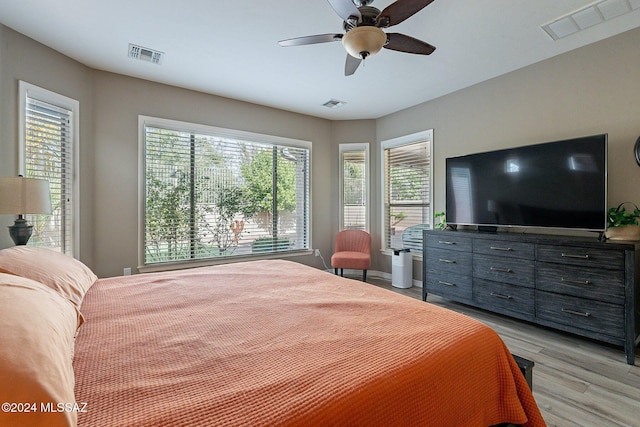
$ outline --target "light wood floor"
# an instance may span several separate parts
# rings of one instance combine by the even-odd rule
[[[482,321],[497,331],[512,353],[534,361],[533,378],[533,393],[548,426],[571,427],[584,427],[617,426],[640,427],[640,351],[636,350],[636,366],[627,365],[623,349],[561,332],[445,300],[437,296],[429,295],[428,302],[460,312]],[[408,289],[399,289],[391,286],[389,282],[376,278],[367,278],[369,283],[421,300],[421,289],[416,287]]]

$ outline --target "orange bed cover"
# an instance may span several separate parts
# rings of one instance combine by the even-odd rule
[[[466,316],[379,288],[288,261],[272,260],[230,264],[172,272],[145,274],[99,280],[88,293],[81,308],[86,320],[77,338],[75,350],[76,401],[87,403],[86,412],[78,414],[78,425],[83,426],[205,426],[216,425],[243,426],[489,426],[506,422],[531,426],[545,426],[532,394],[504,343],[492,329]]]

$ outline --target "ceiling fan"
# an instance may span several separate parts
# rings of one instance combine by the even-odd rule
[[[348,53],[345,65],[345,76],[353,75],[362,61],[367,58],[374,55],[383,48],[415,54],[428,55],[434,51],[435,47],[423,41],[398,33],[386,33],[380,28],[386,28],[400,23],[413,15],[435,0],[398,0],[391,4],[382,11],[369,5],[373,0],[327,0],[336,12],[344,21],[343,27],[346,34],[324,34],[308,36],[284,40],[277,42],[282,46],[287,47],[329,42],[341,40],[345,49]]]

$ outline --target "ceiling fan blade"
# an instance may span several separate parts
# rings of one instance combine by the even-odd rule
[[[313,44],[329,42],[337,41],[342,40],[343,34],[322,34],[320,35],[315,35],[289,39],[279,41],[280,46],[286,47],[293,46],[297,46]]]
[[[387,37],[388,43],[382,47],[384,48],[397,51],[415,54],[428,55],[432,53],[436,48],[430,44],[406,35],[397,33],[387,33]]]
[[[377,22],[376,26],[384,28],[391,26],[396,25],[410,17],[434,1],[435,0],[397,0],[381,11],[376,20]]]
[[[361,13],[355,5],[352,0],[328,0],[328,1],[337,14],[345,21],[349,21],[351,19],[355,19],[358,23],[361,19]]]
[[[345,65],[345,76],[349,76],[354,74],[357,69],[362,61],[362,59],[356,58],[348,54],[347,55]]]

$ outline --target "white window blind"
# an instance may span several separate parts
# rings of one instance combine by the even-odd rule
[[[206,133],[200,128],[197,132],[188,129],[189,124],[183,124],[184,130],[158,125],[144,125],[145,166],[144,263],[150,264],[301,250],[309,248],[309,174],[310,148],[220,135]]]
[[[358,229],[368,231],[369,227],[368,221],[369,205],[368,196],[369,192],[368,187],[368,144],[340,144],[340,150],[342,167],[341,180],[341,229]]]
[[[47,247],[74,256],[74,194],[73,173],[74,161],[73,145],[74,138],[73,131],[74,109],[50,103],[38,98],[38,91],[25,91],[23,118],[24,122],[23,160],[25,176],[49,180],[52,208],[52,215],[27,215],[28,221],[34,226],[32,236],[29,242],[30,245]],[[56,96],[49,93],[47,98]]]
[[[405,230],[412,226],[428,224],[431,218],[430,205],[430,193],[431,189],[430,174],[430,139],[424,139],[383,147],[383,168],[384,172],[383,243],[384,248],[401,248],[406,246],[403,240]],[[411,250],[421,250],[416,247]]]

